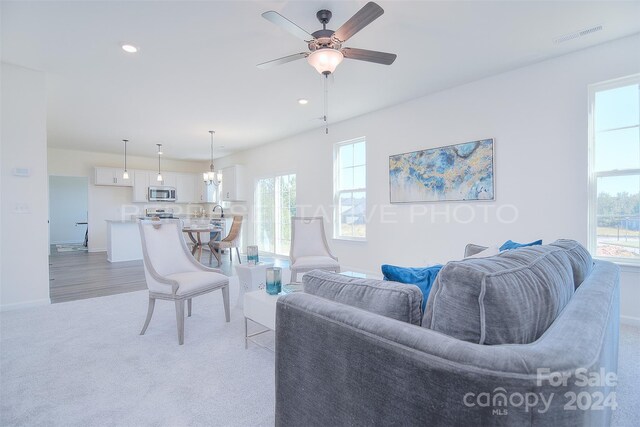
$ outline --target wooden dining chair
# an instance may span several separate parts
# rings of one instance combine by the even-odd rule
[[[211,264],[212,260],[212,255],[216,257],[219,266],[221,263],[221,251],[225,249],[229,249],[230,262],[233,262],[232,249],[235,248],[239,263],[241,263],[241,259],[239,251],[240,237],[240,233],[243,220],[242,216],[237,215],[233,217],[232,225],[230,231],[227,236],[219,241],[214,241],[210,240],[208,244],[211,252],[209,263]]]

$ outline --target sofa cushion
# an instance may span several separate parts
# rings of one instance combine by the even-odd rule
[[[423,295],[418,286],[378,280],[354,278],[339,274],[318,270],[313,270],[303,276],[303,289],[307,293],[372,312],[384,316],[420,326],[422,316],[421,304]]]
[[[422,291],[422,299],[421,310],[424,311],[429,294],[436,277],[443,266],[441,265],[437,265],[419,268],[401,267],[386,264],[381,266],[381,270],[384,277],[384,280],[416,285]]]
[[[439,273],[427,303],[423,326],[462,340],[480,344],[524,344],[534,342],[545,332],[569,301],[575,289],[574,279],[583,280],[590,270],[584,249],[577,242],[562,240],[549,245],[527,247],[511,250],[489,258],[467,259],[448,263]]]
[[[571,263],[573,274],[575,288],[579,287],[586,278],[591,273],[593,266],[593,260],[589,252],[581,245],[574,240],[560,239],[549,245],[565,249],[567,255]]]

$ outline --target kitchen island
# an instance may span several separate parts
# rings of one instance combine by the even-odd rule
[[[139,260],[143,259],[139,229],[137,220],[106,220],[107,224],[107,260],[110,262],[117,262]]]

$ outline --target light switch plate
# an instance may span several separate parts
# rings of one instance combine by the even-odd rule
[[[14,213],[23,214],[27,214],[31,213],[29,204],[27,203],[16,203],[14,209]]]

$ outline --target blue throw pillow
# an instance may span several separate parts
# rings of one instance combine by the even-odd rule
[[[528,243],[521,243],[513,242],[512,240],[508,240],[498,249],[501,251],[510,250],[519,248],[524,247],[539,245],[542,245],[542,240],[539,240]]]
[[[423,296],[422,303],[422,312],[424,313],[427,300],[432,286],[438,273],[442,269],[443,265],[436,265],[428,267],[418,268],[413,268],[401,267],[390,265],[382,265],[381,270],[385,280],[398,282],[406,284],[412,284],[418,286],[422,292]]]

